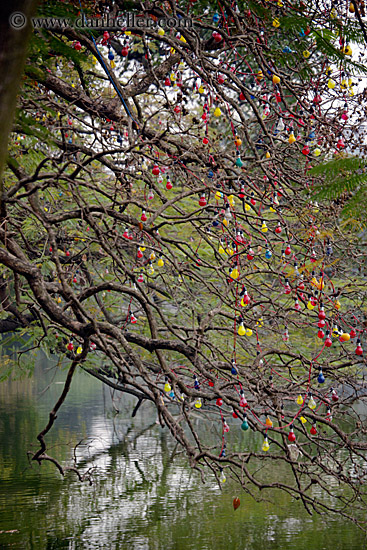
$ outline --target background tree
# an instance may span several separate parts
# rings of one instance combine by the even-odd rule
[[[34,33],[9,154],[0,231],[0,261],[3,267],[1,332],[31,334],[30,347],[36,346],[71,360],[65,387],[45,429],[39,435],[40,447],[32,460],[52,460],[63,474],[66,469],[47,454],[45,438],[69,389],[74,371],[80,367],[110,386],[137,397],[134,416],[145,399],[154,402],[161,425],[166,426],[186,452],[191,465],[204,476],[210,470],[222,484],[231,475],[249,492],[265,488],[281,489],[301,500],[308,512],[336,512],[363,525],[365,465],[364,410],[360,405],[365,373],[361,341],[365,327],[366,295],[364,238],[339,226],[340,203],[315,203],[314,182],[308,170],[346,147],[364,149],[356,130],[364,116],[364,102],[362,53],[353,57],[351,45],[364,41],[358,20],[346,17],[344,4],[281,2],[146,4],[144,8],[135,2],[84,3],[80,15],[78,3],[42,3],[39,15],[71,18],[135,13],[148,19],[175,18],[177,28],[149,27],[119,30],[76,30],[71,22],[63,28],[43,29]],[[218,444],[214,447],[194,428],[197,415],[203,420],[217,418]],[[232,432],[241,429],[258,431],[256,448],[240,448]],[[274,464],[274,479],[263,478],[261,464],[267,460]],[[277,478],[280,464],[293,474],[293,484]],[[26,357],[22,351],[16,368],[24,370]],[[341,484],[348,488],[342,493],[336,489]],[[193,25],[182,24],[187,16]]]

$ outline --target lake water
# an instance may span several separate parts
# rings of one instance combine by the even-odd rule
[[[196,472],[191,471],[168,432],[156,424],[156,417],[150,404],[144,403],[135,418],[130,418],[135,400],[112,391],[82,371],[75,376],[71,390],[51,432],[46,437],[49,454],[63,462],[72,462],[74,450],[79,467],[83,470],[93,469],[94,484],[80,483],[71,472],[63,479],[52,464],[29,464],[26,452],[37,449],[36,435],[47,421],[48,414],[62,390],[66,372],[43,359],[37,363],[34,378],[0,383],[0,547],[27,550],[75,549],[180,550],[263,550],[271,549],[293,550],[356,550],[367,548],[365,535],[351,523],[337,519],[308,515],[299,503],[280,493],[262,495],[266,500],[257,502],[228,480],[221,492],[211,474],[207,474],[205,486]],[[232,504],[234,496],[241,498],[241,506],[234,512]],[[282,475],[270,470],[267,475]]]

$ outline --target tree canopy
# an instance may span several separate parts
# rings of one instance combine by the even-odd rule
[[[230,476],[251,493],[263,488],[282,490],[301,500],[308,512],[338,513],[364,526],[366,451],[363,397],[365,366],[362,344],[366,326],[365,239],[363,218],[343,209],[355,200],[361,181],[344,189],[342,175],[361,173],[364,155],[365,85],[363,3],[283,1],[197,2],[116,2],[42,2],[38,9],[10,144],[2,197],[0,262],[2,271],[0,332],[27,335],[29,348],[38,347],[71,363],[64,390],[44,431],[39,435],[40,447],[33,460],[52,460],[44,440],[68,391],[75,370],[82,368],[108,385],[138,398],[133,416],[147,399],[155,404],[161,425],[167,427],[203,478],[214,474],[221,485]],[[327,161],[340,180],[337,195],[323,193],[322,167]],[[256,444],[240,447],[234,433],[254,431]],[[217,445],[197,431],[197,421],[217,432]],[[27,371],[28,355],[19,352],[16,371]],[[273,463],[274,478],[263,477],[261,464]],[[102,28],[106,17],[118,19],[119,28]],[[284,481],[277,468],[286,468],[294,481]],[[62,474],[66,469],[54,461]]]

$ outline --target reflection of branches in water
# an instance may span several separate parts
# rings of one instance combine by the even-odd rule
[[[44,437],[51,429],[57,417],[57,413],[64,402],[67,395],[70,389],[72,379],[79,362],[84,360],[87,354],[87,350],[89,346],[89,340],[87,339],[84,343],[84,350],[78,359],[73,360],[66,377],[63,390],[57,402],[49,414],[49,421],[43,430],[38,434],[37,438],[40,443],[40,449],[34,453],[27,453],[31,461],[36,461],[40,464],[44,461],[48,461],[54,464],[62,476],[64,476],[66,472],[70,471],[75,473],[80,481],[84,481],[86,480],[92,483],[91,476],[92,471],[89,470],[83,474],[75,467],[62,466],[57,460],[46,453],[47,446]]]

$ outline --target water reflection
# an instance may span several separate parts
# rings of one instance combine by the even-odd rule
[[[150,404],[144,403],[135,419],[130,417],[134,404],[133,398],[112,393],[99,382],[81,372],[74,379],[71,391],[47,440],[52,455],[63,462],[73,460],[73,448],[77,445],[75,455],[80,469],[95,468],[93,485],[81,484],[71,474],[63,480],[51,464],[29,467],[26,451],[35,447],[36,435],[47,419],[48,413],[61,391],[66,372],[58,368],[55,373],[43,359],[38,363],[34,379],[0,383],[0,532],[0,548],[38,549],[108,549],[243,550],[286,549],[311,550],[315,549],[352,550],[366,547],[364,536],[353,526],[340,520],[327,523],[324,519],[309,517],[300,504],[284,494],[264,494],[265,501],[257,502],[229,483],[221,493],[213,477],[208,476],[206,484],[202,484],[196,472],[191,471],[169,434],[156,424],[154,412]],[[251,445],[252,434],[245,435],[240,431],[231,435],[238,446]],[[234,512],[232,505],[233,496],[241,497],[241,507]],[[264,471],[264,475],[282,475],[277,472]],[[121,412],[117,417],[113,412],[117,409]],[[50,384],[48,391],[42,392]]]

